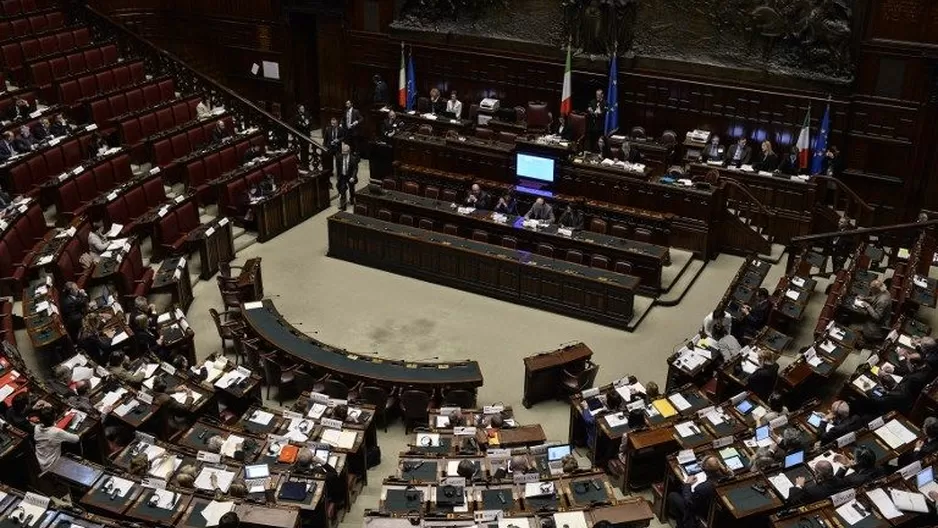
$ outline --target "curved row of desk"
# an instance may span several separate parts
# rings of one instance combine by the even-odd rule
[[[384,386],[390,385],[428,389],[447,388],[476,389],[483,384],[482,374],[477,361],[466,361],[442,363],[409,362],[362,356],[329,346],[301,332],[286,321],[269,299],[242,304],[243,319],[251,331],[274,349],[304,362],[317,370],[331,373],[343,378]]]

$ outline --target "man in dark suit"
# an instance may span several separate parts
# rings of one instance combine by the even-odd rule
[[[389,88],[387,84],[380,75],[376,74],[372,77],[373,85],[373,105],[376,107],[381,107],[388,104],[389,100]]]
[[[698,525],[696,517],[706,517],[709,511],[712,502],[716,495],[715,490],[717,481],[729,475],[729,471],[725,469],[720,461],[719,457],[711,455],[704,459],[700,467],[706,475],[706,480],[698,483],[701,478],[697,475],[690,476],[684,483],[680,492],[671,492],[667,498],[667,505],[668,515],[676,520],[678,528],[694,528]]]
[[[478,184],[473,184],[470,189],[464,202],[464,205],[468,207],[473,207],[477,209],[488,210],[492,207],[491,206],[489,194],[482,190]]]
[[[224,140],[230,136],[230,131],[226,129],[224,120],[218,120],[215,126],[212,131],[212,140],[214,143],[218,143]]]
[[[850,460],[845,456],[841,454],[834,455],[834,461],[843,466],[835,473],[836,477],[842,479],[842,484],[844,489],[858,487],[881,476],[882,470],[876,466],[876,455],[869,447],[861,445],[854,448],[853,460]],[[850,469],[854,471],[848,475],[846,474]]]
[[[30,114],[35,111],[35,104],[31,105],[26,99],[20,97],[16,97],[13,105],[8,112],[8,119],[12,121],[28,119]]]
[[[435,114],[439,114],[443,113],[446,109],[446,102],[441,96],[439,89],[435,88],[430,90],[429,107],[429,113]]]
[[[554,224],[555,218],[552,207],[542,198],[540,196],[525,215],[525,219],[544,220]]]
[[[765,327],[768,322],[772,307],[770,296],[768,290],[764,288],[758,288],[754,294],[753,301],[751,305],[746,304],[741,307],[742,318],[739,323],[732,326],[734,335],[742,342],[745,343]]]
[[[720,138],[717,134],[712,134],[709,143],[706,145],[701,154],[701,162],[716,161],[723,161],[725,154],[725,147],[720,144]]]
[[[513,216],[517,215],[517,203],[513,196],[509,193],[506,193],[497,200],[494,211],[503,214]]]
[[[388,114],[382,125],[382,136],[385,141],[390,140],[403,125],[403,123],[397,115],[395,111],[391,110]]]
[[[759,351],[758,355],[761,365],[747,378],[746,388],[760,397],[763,401],[767,401],[774,389],[778,374],[779,367],[775,360],[774,354],[770,351],[764,349]]]
[[[68,135],[70,131],[68,126],[63,115],[61,114],[56,114],[50,127],[50,131],[53,136],[58,137],[64,136]]]
[[[24,125],[20,129],[19,133],[13,143],[13,147],[16,152],[22,154],[29,152],[32,150],[34,142],[28,127]]]
[[[35,140],[38,142],[44,141],[52,135],[49,120],[46,118],[42,118],[39,123],[33,126],[32,130],[32,134]]]
[[[845,164],[838,147],[834,145],[828,147],[823,160],[823,164],[822,173],[834,177],[840,177],[844,170]]]
[[[795,144],[790,147],[789,153],[783,157],[778,168],[778,172],[789,175],[795,175],[799,174],[801,170],[800,163],[800,150]]]
[[[851,415],[851,410],[849,405],[846,401],[840,400],[836,400],[831,405],[830,410],[824,421],[821,423],[819,439],[822,445],[829,443],[848,433],[855,431],[865,425],[861,416],[855,415]]]
[[[351,152],[351,149],[347,143],[342,143],[341,152],[336,161],[336,169],[337,189],[340,195],[340,210],[346,210],[349,202],[353,205],[355,204],[355,186],[358,180],[357,177],[359,160],[358,156]]]
[[[724,161],[724,166],[728,166],[731,164],[736,167],[750,163],[752,153],[751,148],[747,143],[747,138],[741,137],[738,142],[730,147],[725,160]]]
[[[807,504],[822,500],[842,490],[844,487],[843,481],[835,476],[832,465],[829,461],[821,460],[814,466],[815,478],[815,483],[806,486],[806,479],[802,476],[795,478],[795,486],[790,489],[788,500],[788,504],[792,505],[801,504]]]
[[[903,454],[899,459],[899,467],[903,467],[916,461],[938,452],[938,418],[930,417],[925,418],[922,428],[925,438],[917,440],[914,449]]]
[[[344,140],[355,152],[359,152],[359,140],[361,133],[362,115],[359,110],[355,108],[351,100],[347,100],[345,104],[345,108],[342,119],[342,127],[344,131]]]
[[[560,115],[557,120],[552,131],[552,133],[558,136],[564,140],[571,141],[573,138],[573,131],[571,126],[566,122],[566,116]]]
[[[595,93],[595,98],[589,102],[588,110],[589,122],[588,121],[590,146],[595,145],[598,138],[604,133],[605,123],[605,119],[607,108],[603,90],[598,88]]]
[[[304,105],[300,104],[297,108],[297,112],[294,118],[293,126],[300,132],[306,135],[310,135],[311,122],[310,118],[306,110]]]
[[[84,290],[80,289],[76,283],[68,281],[65,285],[64,295],[61,296],[61,308],[62,318],[68,332],[73,340],[77,338],[87,307],[89,300],[89,296]]]
[[[578,230],[582,230],[584,226],[584,220],[583,213],[576,209],[573,205],[569,205],[562,214],[558,222],[563,227]]]
[[[14,137],[12,132],[8,131],[3,133],[2,140],[0,140],[0,161],[4,161],[12,157],[15,153],[13,146]]]

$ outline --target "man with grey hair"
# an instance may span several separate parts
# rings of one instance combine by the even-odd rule
[[[795,481],[795,486],[790,489],[788,500],[788,504],[794,505],[802,503],[807,504],[822,500],[840,491],[843,487],[842,480],[836,477],[833,470],[833,465],[828,460],[821,460],[815,464],[814,468],[815,478],[815,483],[807,486],[805,477],[801,476],[797,477]]]
[[[821,431],[819,438],[822,445],[833,441],[844,435],[859,429],[863,424],[863,419],[859,416],[852,416],[850,406],[846,401],[840,400],[836,400],[831,405],[830,411],[826,416],[820,427]]]
[[[892,305],[892,298],[884,281],[877,279],[870,282],[870,296],[858,297],[857,306],[863,317],[860,330],[865,340],[869,342],[878,342],[884,339],[891,319]]]
[[[904,466],[938,452],[938,418],[932,416],[925,418],[922,428],[925,438],[918,439],[913,450],[905,453],[899,459],[899,463],[900,467]]]

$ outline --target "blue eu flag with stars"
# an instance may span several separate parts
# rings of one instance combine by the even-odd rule
[[[417,92],[415,84],[415,77],[412,53],[408,55],[407,79],[406,86],[407,90],[406,107],[407,111],[415,110],[417,101]]]
[[[604,135],[608,136],[613,133],[618,129],[618,106],[617,83],[617,53],[614,53],[611,60],[610,67],[607,91],[607,100],[606,102],[607,110],[605,118]]]
[[[821,122],[819,133],[816,139],[815,144],[814,152],[811,163],[811,174],[820,174],[822,171],[827,148],[828,138],[830,131],[830,104],[828,104]]]

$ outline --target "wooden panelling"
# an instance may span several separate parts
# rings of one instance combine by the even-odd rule
[[[868,36],[872,38],[923,43],[938,43],[938,4],[932,0],[874,0],[871,19],[869,26]]]

